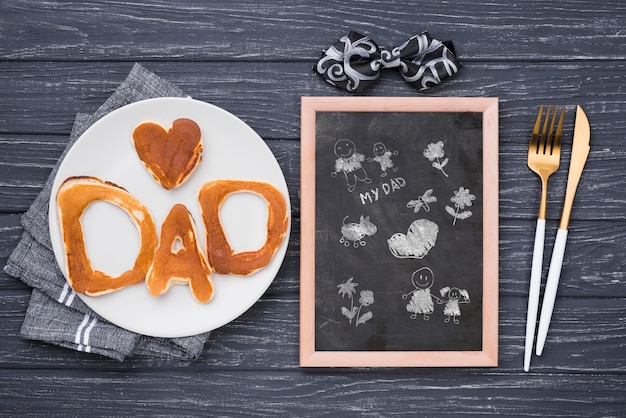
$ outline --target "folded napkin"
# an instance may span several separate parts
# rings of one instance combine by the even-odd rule
[[[52,185],[60,163],[71,146],[89,126],[108,113],[132,102],[157,97],[187,97],[182,91],[136,63],[125,81],[117,88],[113,94],[93,115],[81,114],[77,115],[70,137],[69,143],[53,170],[44,187],[22,219],[23,235],[18,245],[8,260],[5,271],[33,288],[31,299],[21,331],[22,336],[28,339],[38,340],[81,351],[95,353],[121,360],[131,356],[144,356],[185,359],[194,359],[198,357],[209,337],[209,333],[189,337],[168,339],[143,336],[118,327],[101,318],[87,307],[68,285],[55,259],[49,234],[48,209]]]

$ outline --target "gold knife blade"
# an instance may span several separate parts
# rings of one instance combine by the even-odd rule
[[[590,150],[590,126],[586,115],[581,106],[577,106],[577,110],[576,115],[572,149],[565,197],[559,229],[568,229],[574,197]]]

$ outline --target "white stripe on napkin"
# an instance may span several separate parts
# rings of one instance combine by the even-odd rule
[[[77,350],[80,351],[91,352],[91,347],[89,344],[90,333],[93,328],[97,322],[97,318],[94,317],[92,320],[91,316],[86,312],[84,318],[79,326],[76,333],[75,338],[75,343],[78,345]],[[85,327],[91,318],[91,321],[86,329]],[[82,336],[82,344],[81,341],[81,334]],[[84,334],[83,333],[83,329],[85,329]]]
[[[85,349],[86,353],[91,351],[91,347],[89,344],[89,339],[91,330],[92,330],[97,322],[97,318],[94,317],[89,325],[85,331],[83,338],[83,344],[85,345]]]
[[[72,290],[70,294],[65,303],[66,306],[70,307],[73,301],[76,294],[73,290]]]
[[[64,303],[65,306],[71,306],[75,296],[75,292],[70,288],[68,283],[66,282],[61,293],[61,294],[57,300],[60,303]],[[64,299],[67,297],[67,300]]]
[[[67,295],[69,288],[69,286],[67,282],[66,282],[61,293],[61,294],[57,300],[59,303],[63,303],[64,300]]]
[[[75,344],[80,344],[81,336],[83,329],[89,320],[91,316],[87,313],[85,313],[83,321],[82,321],[77,330],[75,337]]]

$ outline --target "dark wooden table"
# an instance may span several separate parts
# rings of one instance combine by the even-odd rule
[[[276,280],[259,302],[239,319],[214,332],[201,358],[193,362],[135,359],[122,362],[20,338],[19,332],[31,291],[24,284],[0,272],[0,415],[52,414],[67,415],[286,415],[490,415],[626,416],[626,150],[626,4],[622,1],[575,0],[515,2],[456,0],[447,2],[227,1],[82,2],[5,0],[0,5],[0,262],[3,266],[21,236],[20,218],[38,194],[66,143],[76,112],[94,112],[125,77],[136,61],[196,98],[221,107],[242,118],[266,140],[286,174],[293,206],[293,231],[286,260]],[[438,39],[453,39],[464,67],[456,77],[427,95],[500,98],[500,351],[498,368],[441,369],[302,369],[298,366],[299,296],[299,175],[300,97],[304,95],[348,95],[320,81],[310,70],[321,49],[351,29],[366,33],[383,45],[394,45],[425,29]],[[544,356],[534,359],[531,372],[522,372],[525,320],[532,246],[540,183],[526,165],[526,153],[532,122],[541,103],[567,104],[568,113],[562,167],[551,179],[546,247],[552,248],[566,181],[575,105],[584,106],[592,126],[591,151],[576,198],[558,296]],[[368,95],[419,96],[398,77],[387,72]]]

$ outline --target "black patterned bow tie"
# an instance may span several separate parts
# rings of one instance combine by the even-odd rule
[[[403,78],[414,87],[421,91],[441,83],[444,79],[457,73],[461,66],[454,53],[453,46],[449,41],[443,42],[433,38],[426,32],[412,37],[401,45],[393,48],[380,47],[368,37],[351,31],[347,36],[343,37],[328,49],[324,51],[324,55],[313,68],[324,80],[333,85],[351,92],[360,93],[367,89],[379,76],[381,68],[398,68]]]

